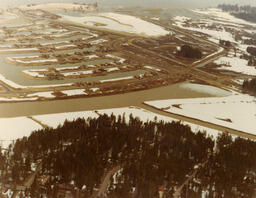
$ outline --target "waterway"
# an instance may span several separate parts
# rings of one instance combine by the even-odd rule
[[[44,101],[12,103],[0,103],[0,117],[9,117],[26,116],[46,114],[57,113],[70,112],[103,109],[132,106],[139,106],[145,101],[157,100],[166,99],[189,98],[207,97],[222,96],[226,96],[232,93],[215,87],[210,86],[200,85],[196,86],[195,84],[191,85],[188,81],[183,83],[179,83],[163,87],[146,90],[127,93],[107,96],[103,96],[87,98],[81,98],[60,100],[48,101]]]

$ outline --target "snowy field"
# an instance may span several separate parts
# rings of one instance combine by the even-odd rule
[[[232,34],[229,32],[225,31],[225,30],[222,26],[221,30],[215,30],[204,27],[189,27],[185,24],[191,20],[191,19],[187,17],[176,16],[173,20],[174,20],[174,25],[178,26],[180,28],[188,30],[193,31],[199,32],[205,34],[209,36],[209,41],[211,41],[217,44],[219,44],[219,39],[226,40],[233,42],[235,42],[235,41]]]
[[[65,120],[72,121],[78,118],[82,118],[86,119],[89,117],[95,118],[99,116],[93,111],[81,111],[79,112],[59,113],[57,114],[49,114],[33,116],[36,120],[38,120],[43,123],[50,127],[57,128],[58,126],[63,124]]]
[[[111,115],[112,113],[117,116],[120,115],[125,117],[126,121],[129,121],[129,117],[131,113],[135,117],[139,117],[143,122],[154,121],[156,116],[158,121],[162,120],[165,122],[180,121],[174,119],[156,114],[138,107],[128,107],[124,108],[118,108],[101,110],[93,111],[85,111],[65,113],[51,114],[39,115],[33,116],[33,118],[50,127],[55,128],[63,124],[66,119],[70,121],[74,120],[78,118],[83,118],[87,119],[88,117],[97,118],[100,114],[104,114]],[[4,146],[8,146],[8,143],[10,143],[10,140],[14,140],[21,137],[30,135],[31,131],[43,128],[35,122],[30,119],[26,117],[17,117],[15,118],[0,118],[1,129],[0,136],[0,140],[7,140],[4,142]],[[215,140],[219,133],[219,131],[205,127],[204,127],[186,122],[181,122],[186,125],[189,125],[194,132],[205,131],[207,135],[213,137]],[[18,123],[14,125],[11,123]]]
[[[87,95],[89,94],[85,93],[85,89],[72,89],[74,90],[69,90],[61,91],[62,93],[67,95],[68,96],[72,96],[83,95]]]
[[[129,121],[129,117],[131,113],[134,117],[139,117],[141,121],[145,122],[150,121],[154,121],[154,120],[156,116],[158,121],[162,120],[166,122],[179,121],[179,120],[174,119],[164,116],[159,115],[143,109],[142,108],[134,107],[130,107],[123,108],[119,108],[100,110],[94,111],[74,112],[68,113],[52,114],[36,116],[32,116],[36,119],[39,120],[43,123],[54,128],[61,124],[65,121],[65,119],[69,120],[73,120],[78,118],[81,117],[86,119],[89,117],[97,118],[99,114],[104,114],[111,115],[112,113],[117,116],[119,115],[123,116],[124,114],[125,116],[126,121]],[[217,130],[212,129],[193,124],[186,122],[182,122],[183,124],[191,126],[192,130],[196,132],[199,130],[202,131],[207,131],[208,135],[213,137],[216,138],[219,133]]]
[[[199,14],[202,14],[213,17],[219,20],[229,22],[232,24],[237,25],[237,24],[246,25],[254,26],[255,28],[256,24],[254,23],[248,22],[244,20],[237,18],[226,12],[224,12],[220,9],[214,8],[210,8],[206,9],[199,9],[191,10]]]
[[[0,138],[1,142],[3,139],[3,146],[6,147],[13,140],[18,139],[16,138],[21,138],[25,136],[29,136],[32,131],[42,129],[42,127],[37,123],[30,119],[26,117],[16,117],[14,118],[0,118]]]
[[[164,29],[164,28],[149,22],[143,20],[137,17],[132,16],[128,15],[113,13],[100,13],[96,15],[90,15],[82,17],[76,17],[72,16],[62,15],[62,20],[66,21],[70,21],[76,23],[86,25],[91,27],[100,28],[116,31],[129,33],[142,35],[149,36],[163,36],[169,34],[169,32]]]
[[[101,80],[100,79],[100,83],[113,82],[118,81],[129,80],[134,78],[134,76],[126,76],[128,77],[123,77],[111,79]]]
[[[243,59],[241,59],[237,57],[221,57],[217,60],[213,62],[216,63],[216,64],[222,66],[217,69],[220,69],[227,70],[244,74],[249,75],[251,75],[256,76],[256,68],[253,66],[248,66],[248,61]]]
[[[26,95],[29,97],[35,97],[36,95],[36,97],[51,98],[55,98],[55,96],[51,94],[53,94],[53,91],[48,91],[50,92],[39,92],[31,94]]]
[[[154,101],[149,101],[145,103],[151,106],[155,107],[164,111],[192,118],[200,120],[218,125],[245,132],[252,134],[256,134],[256,103],[255,98],[248,95],[233,93],[233,95],[224,97],[201,98],[187,99],[177,99]]]

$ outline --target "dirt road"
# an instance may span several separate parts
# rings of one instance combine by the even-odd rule
[[[35,178],[38,173],[42,168],[42,163],[39,163],[37,166],[36,170],[27,177],[21,186],[15,187],[17,188],[24,191],[26,189],[30,188],[33,183]],[[17,194],[18,196],[18,191],[14,191],[13,196],[12,194],[12,198],[16,198]]]
[[[99,187],[99,190],[92,194],[91,198],[95,198],[99,197],[104,196],[110,183],[111,179],[112,176],[119,170],[120,170],[121,167],[118,165],[119,166],[114,166],[113,168],[106,172],[102,178],[102,181]]]
[[[199,169],[199,168],[201,168],[205,166],[208,161],[209,157],[208,155],[207,161],[206,159],[202,164],[201,167],[198,168],[198,169],[194,169],[193,173],[188,177],[187,178],[177,189],[174,193],[173,196],[173,198],[179,198],[180,195],[184,187],[188,185],[188,184],[196,175]]]

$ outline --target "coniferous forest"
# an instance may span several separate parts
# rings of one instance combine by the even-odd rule
[[[236,4],[237,5],[227,4],[219,4],[218,7],[219,8],[226,12],[229,12],[236,17],[250,22],[256,22],[256,8],[255,6],[245,5],[239,6]]]
[[[124,116],[102,115],[98,118],[78,119],[71,122],[67,121],[56,129],[49,128],[33,132],[29,137],[18,140],[5,151],[1,152],[0,161],[0,180],[3,184],[14,183],[18,186],[23,184],[30,175],[36,172],[35,178],[31,186],[25,189],[24,197],[57,197],[58,187],[62,185],[66,185],[80,192],[80,197],[91,197],[102,181],[107,172],[116,168],[116,173],[110,178],[110,183],[104,195],[108,197],[135,197],[142,198],[147,197],[151,198],[158,197],[159,188],[164,186],[164,195],[171,198],[177,189],[188,177],[192,177],[185,188],[180,189],[182,197],[200,197],[204,191],[207,197],[250,197],[255,187],[256,155],[256,143],[247,139],[235,138],[225,134],[219,136],[216,142],[203,132],[193,133],[189,126],[185,126],[178,122],[167,123],[157,120],[144,123],[131,115],[128,122]]]

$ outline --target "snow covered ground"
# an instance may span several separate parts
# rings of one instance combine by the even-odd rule
[[[217,19],[226,21],[236,25],[237,24],[248,25],[252,26],[256,26],[256,24],[254,23],[248,22],[244,20],[237,18],[233,16],[227,12],[223,12],[221,9],[213,8],[210,8],[206,9],[199,9],[191,10],[197,13],[207,15],[213,17]]]
[[[16,117],[14,118],[0,118],[0,140],[4,140],[3,145],[5,148],[13,140],[18,139],[16,138],[21,138],[24,136],[29,136],[32,131],[42,129],[42,127],[37,123],[26,117]]]
[[[53,94],[53,91],[48,91],[50,92],[39,92],[31,94],[26,95],[29,97],[36,97],[51,98],[55,98],[55,96],[51,94]]]
[[[227,70],[236,72],[248,75],[252,75],[256,76],[256,68],[253,66],[248,66],[248,61],[243,59],[241,59],[238,57],[221,57],[217,60],[213,62],[216,63],[216,64],[222,66],[217,69],[220,69]]]
[[[73,76],[77,76],[84,75],[93,74],[93,70],[86,70],[80,71],[78,70],[79,68],[79,66],[76,66],[72,67],[68,67],[56,68],[57,71],[62,71],[62,73],[61,74],[66,77]],[[41,78],[45,78],[48,77],[44,74],[40,74],[39,72],[46,72],[49,70],[47,69],[37,69],[33,70],[34,69],[30,70],[24,70],[22,71],[23,73],[33,77]],[[109,72],[119,70],[118,68],[107,68],[105,69]],[[79,71],[69,72],[68,70],[73,70],[75,69]]]
[[[90,15],[82,17],[76,17],[72,16],[62,15],[62,20],[70,21],[75,23],[84,24],[82,25],[92,26],[96,28],[102,28],[115,31],[124,32],[143,35],[148,36],[163,36],[169,34],[169,32],[164,29],[164,28],[149,22],[143,20],[137,17],[123,14],[111,13],[100,13],[96,15]]]
[[[256,134],[256,102],[255,98],[248,95],[233,93],[232,95],[224,97],[201,98],[185,99],[176,99],[144,102],[149,105],[165,111],[197,119],[215,124],[237,130],[253,134]]]
[[[117,67],[113,67],[111,68],[106,68],[104,69],[108,72],[119,71],[119,68]]]
[[[122,64],[127,60],[123,58],[121,58],[121,57],[110,54],[106,54],[105,57],[111,58],[119,60],[118,62]]]
[[[19,52],[34,51],[38,51],[38,48],[12,48],[14,49],[10,48],[8,49],[0,49],[0,53],[3,52]]]
[[[99,39],[97,40],[91,41],[90,43],[91,45],[95,45],[103,43],[109,41],[105,39]]]
[[[156,116],[158,121],[162,120],[166,122],[179,121],[174,119],[156,114],[138,107],[126,107],[124,108],[119,108],[100,110],[95,111],[73,112],[69,113],[51,114],[45,115],[33,116],[34,118],[51,127],[56,127],[60,124],[64,124],[63,123],[66,119],[68,120],[72,120],[76,119],[80,117],[87,119],[88,117],[92,117],[94,118],[98,117],[98,114],[104,114],[111,115],[112,113],[117,116],[120,115],[125,115],[126,122],[127,121],[129,121],[129,117],[131,113],[134,117],[137,117],[144,122],[149,121],[153,121]],[[218,135],[220,133],[216,130],[215,130],[186,122],[182,122],[183,124],[191,126],[191,129],[195,132],[200,131],[206,131],[208,135],[214,137],[215,139]]]
[[[134,78],[134,76],[128,76],[126,77],[116,78],[112,79],[100,80],[101,83],[109,82],[120,81],[125,80],[129,80]]]
[[[78,47],[76,46],[78,45],[70,44],[68,45],[57,46],[54,48],[59,49],[72,48]]]
[[[199,19],[201,20],[194,21],[190,18],[179,16],[174,17],[174,24],[180,28],[193,31],[199,32],[208,35],[208,40],[213,42],[219,45],[219,39],[228,41],[232,42],[235,47],[237,48],[236,53],[236,57],[230,56],[230,54],[226,56],[222,57],[214,62],[222,67],[217,68],[219,69],[226,70],[240,73],[248,75],[256,75],[256,67],[248,66],[247,63],[248,61],[244,59],[240,59],[239,56],[243,54],[248,54],[247,49],[248,45],[243,44],[243,41],[239,40],[235,40],[236,32],[241,32],[245,30],[249,30],[254,27],[255,29],[256,24],[244,21],[233,16],[226,12],[224,12],[219,9],[211,8],[213,9],[202,9],[192,10],[195,12],[202,15],[204,18]],[[213,56],[224,50],[221,47],[218,51],[198,61],[193,63],[197,63]]]
[[[36,71],[28,70],[25,70],[21,71],[25,74],[26,74],[33,77],[43,78],[46,76],[41,74],[40,74]]]
[[[47,126],[55,128],[63,124],[65,120],[71,121],[76,119],[79,118],[83,118],[87,119],[89,117],[95,118],[99,116],[93,111],[79,111],[77,112],[60,113],[54,114],[37,115],[32,117],[34,118],[47,125]]]
[[[9,57],[6,59],[10,59],[8,60],[13,61],[24,64],[32,64],[43,63],[47,64],[48,63],[56,62],[59,60],[55,59],[47,59],[35,60],[31,60],[27,61],[16,59]]]
[[[11,60],[18,59],[26,59],[39,58],[39,56],[38,55],[34,55],[32,56],[23,56],[13,57],[9,57],[7,58]]]
[[[93,70],[88,70],[86,71],[82,71],[72,72],[68,72],[62,73],[65,77],[72,76],[86,75],[94,73],[93,72]]]
[[[55,98],[55,96],[54,96],[52,91],[47,91],[49,92],[38,92],[31,94],[29,94],[25,97],[0,97],[0,102],[13,102],[18,101],[16,102],[27,101],[34,101],[39,99],[40,98]]]
[[[89,94],[85,93],[85,89],[72,89],[74,90],[70,90],[60,91],[63,93],[67,95],[68,96],[84,95],[88,95]]]
[[[50,127],[57,128],[55,127],[59,127],[58,126],[63,124],[65,120],[72,121],[78,118],[83,118],[87,119],[89,117],[95,118],[99,116],[93,111],[81,111],[79,112],[73,112],[63,113],[53,114],[37,115],[32,117],[40,121]]]
[[[152,66],[144,66],[144,68],[156,71],[159,71],[157,72],[161,71],[161,70]]]
[[[85,56],[90,59],[99,58],[99,56],[94,54],[92,55],[91,55]]]
[[[100,90],[99,88],[90,88],[91,91],[96,92]]]
[[[214,42],[218,44],[218,39],[226,40],[230,41],[234,43],[239,44],[234,38],[234,31],[237,32],[241,32],[246,31],[250,33],[256,33],[251,30],[256,27],[255,23],[248,22],[244,20],[235,17],[231,15],[227,12],[223,12],[222,10],[214,8],[210,8],[206,9],[198,9],[192,10],[192,11],[201,15],[202,17],[198,20],[193,20],[190,18],[182,16],[178,16],[174,17],[174,25],[175,25],[181,28],[193,31],[201,32],[210,36],[209,40]]]
[[[34,101],[38,99],[38,97],[25,98],[13,97],[0,97],[0,102],[11,102],[18,101],[16,102],[21,101]]]
[[[217,44],[219,44],[219,39],[225,40],[233,42],[235,42],[235,41],[232,34],[229,32],[225,31],[225,30],[223,27],[221,31],[219,30],[214,30],[203,27],[189,27],[185,26],[185,22],[189,21],[190,19],[190,18],[178,16],[174,17],[174,19],[175,23],[173,24],[177,26],[180,28],[193,31],[199,32],[210,36],[209,40]]]

